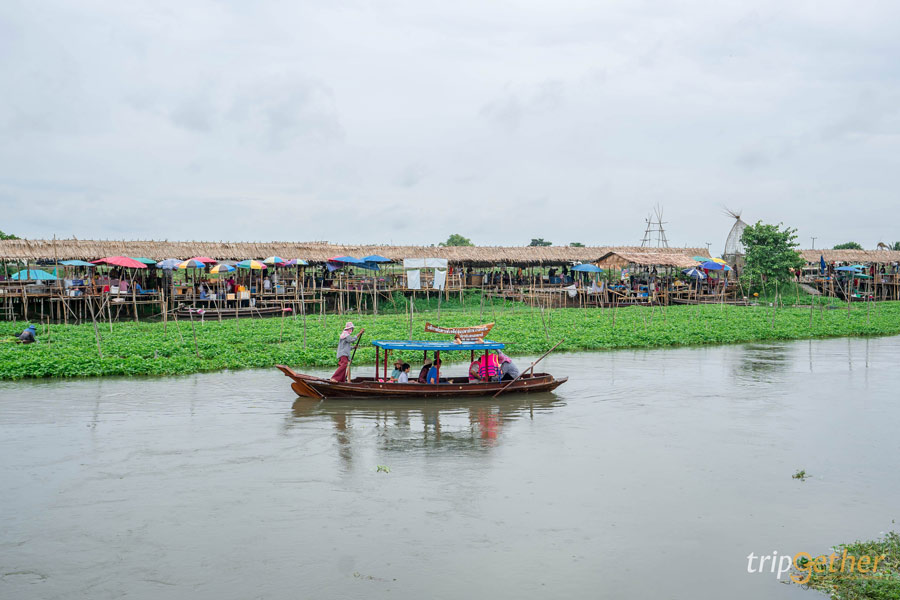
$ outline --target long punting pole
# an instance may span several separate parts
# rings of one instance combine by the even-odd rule
[[[358,348],[362,338],[364,334],[364,331],[360,333],[360,334],[355,345],[350,359],[350,363],[348,364],[347,381],[351,381],[351,375],[350,377],[351,369],[352,365],[355,358],[355,353]]]
[[[537,364],[544,358],[552,352],[558,346],[566,340],[563,338],[531,364],[529,368],[524,371],[517,377],[511,381],[503,388],[496,393],[492,398],[496,398],[498,396],[502,393],[517,381],[528,372],[533,370],[536,364]]]

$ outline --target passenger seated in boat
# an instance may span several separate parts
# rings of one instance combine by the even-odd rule
[[[479,361],[475,360],[470,364],[469,373],[469,383],[476,383],[481,381],[479,374]]]
[[[401,372],[397,379],[397,383],[408,383],[409,381],[408,375],[411,367],[408,363],[403,363],[401,367]]]
[[[418,383],[426,383],[429,371],[432,366],[432,361],[433,360],[426,358],[423,365],[422,369],[421,369],[417,379]]]
[[[495,381],[499,378],[500,366],[498,358],[495,354],[487,353],[478,359],[479,365],[479,379],[482,381]]]
[[[500,362],[501,381],[513,380],[519,377],[521,373],[519,369],[508,356],[503,353],[498,351],[498,354]]]
[[[399,359],[394,361],[394,368],[390,378],[393,381],[398,381],[400,375],[402,371],[403,361]]]
[[[439,384],[439,370],[441,363],[441,359],[436,359],[431,367],[428,372],[426,380],[428,384]]]

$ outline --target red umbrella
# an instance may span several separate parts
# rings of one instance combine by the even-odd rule
[[[188,260],[193,260],[201,262],[205,264],[215,263],[219,262],[216,260],[211,258],[201,256],[197,257],[194,257]]]
[[[90,262],[97,264],[105,264],[129,268],[135,268],[146,269],[147,265],[141,262],[126,256],[116,256],[112,257],[107,257]]]

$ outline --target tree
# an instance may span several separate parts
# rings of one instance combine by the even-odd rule
[[[571,247],[577,247],[582,248],[586,246],[583,243],[579,242],[572,242],[568,245]]]
[[[896,241],[891,247],[891,249],[896,251],[900,251],[900,241]]]
[[[17,236],[12,234],[7,234],[2,231],[0,231],[0,240],[10,240],[21,239]]]
[[[470,239],[463,236],[459,234],[451,234],[448,238],[448,240],[439,244],[441,246],[474,246]]]
[[[783,228],[781,222],[777,225],[765,224],[759,221],[754,225],[748,225],[744,230],[741,237],[741,241],[745,247],[745,261],[744,276],[753,281],[759,280],[766,281],[774,280],[784,282],[790,281],[792,276],[791,269],[798,269],[802,267],[805,261],[795,249],[799,245],[796,241],[796,230],[788,227]]]
[[[528,245],[533,247],[538,246],[543,247],[552,245],[552,242],[546,241],[542,238],[533,238]]]
[[[832,249],[839,250],[844,250],[849,249],[858,250],[862,250],[863,248],[859,243],[852,241],[844,243],[835,245]]]

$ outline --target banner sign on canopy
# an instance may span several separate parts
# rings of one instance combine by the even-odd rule
[[[426,322],[425,327],[425,332],[454,335],[459,335],[462,340],[467,341],[482,339],[487,336],[494,325],[494,323],[465,327],[443,327]]]

